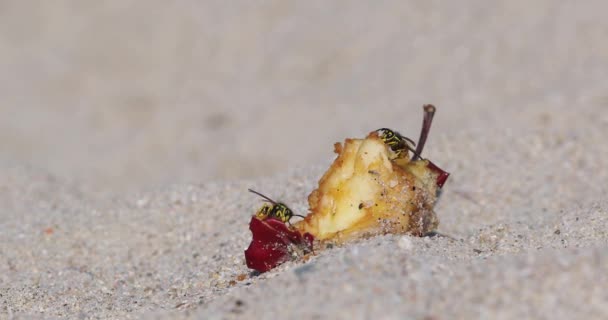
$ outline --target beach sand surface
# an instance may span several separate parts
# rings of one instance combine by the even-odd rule
[[[76,0],[41,4],[10,0],[0,3],[0,296],[0,318],[244,319],[263,318],[316,319],[576,319],[608,319],[608,186],[608,81],[607,5],[597,0],[583,4],[535,0],[496,4],[470,0],[457,3],[390,1],[375,5],[362,1],[343,3],[280,1],[188,1],[171,4],[140,1],[114,1],[84,5]],[[261,275],[246,268],[243,253],[251,238],[247,223],[262,201],[246,189],[256,189],[304,214],[308,211],[307,197],[334,158],[333,143],[348,137],[362,137],[376,128],[390,127],[416,140],[425,103],[434,103],[438,109],[424,155],[451,174],[436,208],[441,236],[385,235],[320,251],[305,262],[291,261]]]

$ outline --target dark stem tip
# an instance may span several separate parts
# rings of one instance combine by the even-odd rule
[[[411,160],[422,159],[421,155],[429,133],[436,108],[435,106],[430,104],[425,104],[427,105],[423,105],[424,114],[420,136],[415,150]]]

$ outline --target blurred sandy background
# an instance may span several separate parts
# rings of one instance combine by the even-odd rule
[[[603,79],[607,73],[608,41],[601,2],[512,1],[500,4],[481,1],[446,3],[435,1],[332,2],[322,1],[116,1],[91,2],[71,1],[0,1],[0,159],[32,165],[104,189],[124,189],[173,182],[263,176],[326,159],[328,147],[335,141],[385,126],[395,128],[414,138],[418,135],[421,104],[434,103],[440,108],[432,136],[449,135],[485,121],[508,127],[503,118],[546,104],[545,113],[558,112],[550,104],[605,86]],[[607,103],[603,91],[592,103]]]
[[[138,318],[145,314],[163,318],[280,318],[385,319],[564,318],[607,319],[608,293],[605,288],[608,239],[608,169],[608,35],[607,4],[602,1],[374,1],[0,1],[0,317]],[[419,238],[389,235],[321,252],[307,263],[291,262],[260,276],[245,268],[243,252],[251,238],[246,224],[260,201],[245,190],[251,186],[287,203],[300,214],[306,212],[306,198],[333,157],[333,143],[347,137],[359,137],[379,127],[391,127],[415,139],[419,134],[423,103],[433,103],[439,108],[424,154],[452,174],[436,210],[441,221],[439,230],[457,238]]]

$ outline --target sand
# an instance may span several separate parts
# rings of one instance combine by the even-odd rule
[[[608,82],[606,5],[599,1],[576,4],[537,0],[492,4],[480,0],[455,3],[390,1],[372,6],[362,1],[345,4],[321,2],[181,2],[170,5],[140,1],[82,5],[76,0],[41,5],[7,0],[0,5],[0,313],[0,318],[94,318],[218,319],[235,318],[344,319],[469,319],[473,318],[608,319],[608,186]],[[286,203],[299,213],[307,212],[306,198],[333,158],[333,143],[348,137],[360,137],[379,127],[391,127],[415,139],[419,133],[422,103],[433,103],[439,108],[424,154],[452,174],[435,209],[440,219],[439,231],[451,237],[383,236],[325,250],[305,262],[290,262],[261,275],[245,268],[243,252],[250,240],[248,221],[261,201],[246,190],[251,187]]]

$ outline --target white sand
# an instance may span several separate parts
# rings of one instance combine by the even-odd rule
[[[452,5],[396,1],[372,7],[361,0],[347,8],[322,2],[267,2],[263,5],[184,2],[167,8],[139,0],[130,5],[79,5],[75,0],[39,7],[18,0],[0,4],[0,252],[0,318],[139,318],[145,315],[163,319],[258,318],[347,319],[608,318],[608,202],[606,198],[608,175],[608,62],[606,5],[599,1],[582,4],[558,4],[548,1],[513,1],[500,6],[482,1],[469,1]],[[243,253],[250,239],[248,219],[261,202],[246,189],[252,187],[286,203],[301,214],[307,210],[306,197],[332,159],[333,143],[349,136],[361,136],[378,127],[392,127],[413,138],[418,136],[422,103],[435,103],[439,110],[424,154],[452,173],[436,210],[441,221],[439,230],[457,239],[386,236],[323,251],[306,263],[290,262],[260,276],[246,269]],[[231,282],[244,273],[245,280]]]

